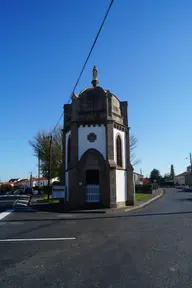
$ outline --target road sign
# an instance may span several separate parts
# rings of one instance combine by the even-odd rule
[[[65,197],[65,186],[53,186],[52,189],[52,198],[55,199],[64,199]]]

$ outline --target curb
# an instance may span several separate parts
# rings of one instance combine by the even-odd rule
[[[143,203],[137,206],[131,208],[127,208],[123,211],[127,212],[139,209],[148,205],[154,201],[158,199],[163,196],[164,192],[164,189],[160,194]]]
[[[148,205],[154,201],[158,199],[163,196],[164,192],[164,189],[161,189],[162,192],[158,195],[152,198],[147,201],[136,206],[129,207],[125,208],[125,207],[115,209],[115,210],[108,209],[100,210],[99,208],[99,212],[94,210],[79,211],[75,211],[59,212],[57,213],[63,213],[61,214],[69,215],[70,213],[70,217],[65,218],[65,220],[71,220],[72,215],[75,217],[81,216],[78,218],[83,219],[84,219],[85,215],[89,218],[89,217],[93,217],[91,218],[94,219],[93,215],[90,216],[89,214],[97,214],[101,215],[98,217],[102,217],[104,218],[108,215],[113,215],[114,213],[114,218],[116,214],[120,214],[124,215],[121,213],[130,212],[136,210],[137,210]],[[40,206],[45,203],[38,203],[39,207]],[[29,206],[33,209],[34,204]],[[41,211],[44,212],[46,211],[43,210]],[[39,208],[38,211],[39,212],[40,212]],[[50,212],[51,211],[47,211],[46,212]],[[85,219],[87,219],[86,217]],[[59,221],[59,218],[58,219]]]

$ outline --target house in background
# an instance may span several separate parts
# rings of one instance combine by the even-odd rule
[[[192,168],[190,164],[187,168],[187,172],[191,172],[192,170]]]
[[[187,177],[190,175],[190,172],[186,171],[182,173],[175,176],[174,179],[174,184],[177,185],[186,185],[187,183],[186,184],[187,180],[186,182]]]
[[[148,177],[144,178],[143,179],[143,184],[145,185],[150,184],[150,178],[146,178]]]
[[[143,185],[143,183],[144,175],[134,172],[133,173],[133,177],[135,185]]]
[[[33,187],[37,186],[41,187],[48,186],[48,179],[44,177],[40,177],[42,178],[30,178],[32,179],[24,178],[12,179],[7,182],[1,182],[0,185],[8,185],[14,187],[22,187],[24,188],[29,187]],[[59,178],[57,177],[50,179],[50,185],[54,184],[54,182],[59,182]]]
[[[34,178],[21,180],[16,183],[16,185],[22,186],[25,187],[37,187],[35,186],[41,187],[48,186],[48,179],[44,177],[40,177],[42,178]],[[56,178],[50,179],[50,184],[52,185],[53,182],[57,182],[58,181],[58,177],[54,177]]]
[[[11,182],[1,182],[0,186],[1,184],[1,186],[4,185],[8,185],[9,186],[14,187],[14,184]]]
[[[12,183],[12,184],[16,183],[22,179],[20,178],[11,178],[8,182],[8,183]]]
[[[33,187],[37,186],[39,187],[43,187],[48,185],[48,179],[44,177],[40,177],[42,178],[34,178],[21,180],[16,183],[16,185],[19,185],[25,187]],[[51,186],[53,182],[57,182],[59,181],[58,177],[57,177],[50,179],[50,181]]]

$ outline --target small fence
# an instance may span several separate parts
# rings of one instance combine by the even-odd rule
[[[100,201],[100,190],[99,185],[86,185],[86,202],[89,203],[99,203]]]

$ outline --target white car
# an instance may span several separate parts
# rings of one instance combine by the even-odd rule
[[[39,195],[39,191],[38,190],[34,190],[32,191],[33,195]]]

